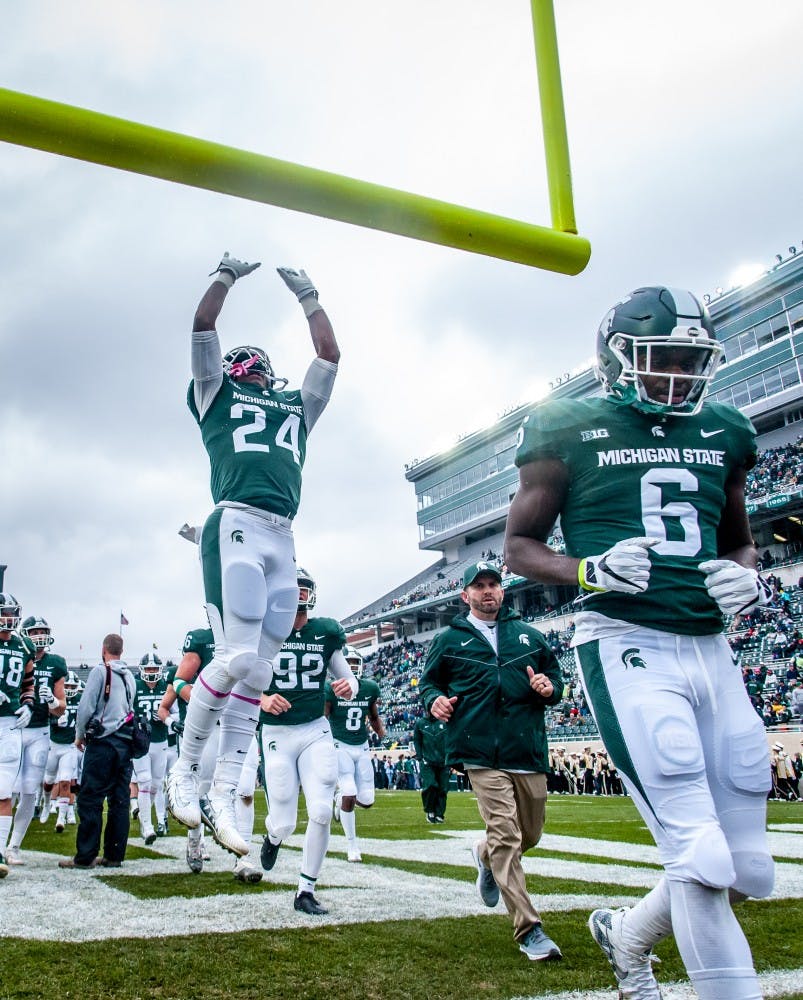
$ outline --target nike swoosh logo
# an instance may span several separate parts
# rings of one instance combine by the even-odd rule
[[[461,646],[462,648],[474,640],[472,639],[470,639],[464,642],[461,642]]]
[[[314,638],[317,641],[322,639],[326,636],[324,635],[315,635]]]
[[[702,438],[708,438],[720,434],[724,432],[724,428],[719,429],[707,432],[701,428],[700,432]]]
[[[273,612],[284,613],[295,612],[297,609],[295,605],[288,608],[280,606],[276,601],[271,606],[270,610]]]

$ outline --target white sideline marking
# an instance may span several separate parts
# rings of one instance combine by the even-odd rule
[[[114,889],[114,876],[185,873],[185,838],[176,836],[161,839],[158,851],[171,857],[127,861],[121,870],[98,869],[92,872],[58,869],[55,855],[25,851],[26,866],[14,869],[3,883],[0,913],[0,935],[43,940],[99,940],[111,938],[165,936],[185,932],[215,932],[388,920],[387,898],[393,898],[393,919],[416,919],[504,913],[503,905],[491,911],[479,902],[474,884],[367,864],[352,864],[330,857],[326,860],[316,895],[332,910],[327,917],[311,919],[292,910],[292,890],[252,893],[246,906],[240,895],[216,894],[213,907],[198,907],[198,899],[178,897],[146,901]],[[649,888],[661,877],[658,869],[628,867],[622,860],[657,861],[657,850],[651,847],[546,834],[541,843],[547,849],[615,857],[614,863],[560,860],[532,854],[524,858],[525,872],[567,880]],[[469,848],[481,832],[438,830],[435,838],[418,841],[396,841],[360,838],[363,856],[474,867]],[[535,903],[543,913],[632,904],[633,898],[619,895],[603,898],[596,893],[538,895]],[[788,863],[778,865],[774,898],[803,898],[803,865]],[[298,851],[282,850],[267,880],[296,886],[300,862]],[[214,859],[205,865],[206,871],[231,872],[233,857],[210,844]],[[802,839],[796,834],[779,833],[787,857]],[[330,842],[331,852],[345,852],[345,837],[335,835]],[[300,833],[288,839],[288,846],[300,847],[304,839]]]
[[[800,970],[776,970],[760,974],[758,978],[761,986],[762,992],[766,998],[781,997],[800,991]],[[512,1000],[543,1000],[547,997],[551,1000],[611,1000],[613,994],[612,989],[593,991],[577,991],[536,995],[512,998]],[[697,1000],[697,994],[689,983],[659,983],[664,1000]]]

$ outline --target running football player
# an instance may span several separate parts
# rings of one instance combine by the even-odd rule
[[[39,819],[43,823],[47,821],[51,796],[55,797],[57,809],[55,830],[59,833],[63,832],[68,821],[70,808],[75,799],[74,788],[78,778],[80,754],[75,744],[77,711],[81,696],[81,685],[77,676],[73,671],[69,671],[63,682],[65,697],[65,710],[58,716],[51,716],[49,726],[49,749],[44,776],[45,797]]]
[[[222,714],[218,760],[207,813],[217,843],[236,854],[245,855],[249,847],[236,828],[235,800],[241,765],[257,726],[261,693],[271,681],[271,662],[292,628],[298,600],[292,521],[298,509],[307,438],[330,399],[340,355],[332,326],[318,299],[317,290],[304,272],[282,267],[277,272],[298,299],[306,315],[316,355],[300,389],[287,391],[287,380],[277,377],[265,350],[248,346],[235,348],[222,356],[216,325],[224,300],[236,280],[252,273],[258,266],[224,255],[195,314],[192,338],[192,377],[187,402],[198,423],[211,465],[211,486],[215,509],[204,524],[200,546],[208,617],[215,639],[215,654],[197,685],[187,713],[183,753],[170,773],[167,786],[168,807],[177,820],[192,829],[202,823],[198,789],[198,768],[204,747]]]
[[[10,593],[1,593],[0,598],[0,878],[7,876],[9,868],[4,858],[12,823],[12,793],[22,758],[22,730],[27,727],[33,717],[35,684],[34,671],[35,648],[30,640],[18,633],[21,617],[21,609],[18,601]]]
[[[341,821],[347,841],[347,861],[358,862],[362,860],[356,833],[355,805],[368,809],[374,804],[375,796],[374,772],[369,751],[367,725],[382,739],[385,735],[385,729],[377,708],[380,695],[378,683],[363,676],[364,670],[363,658],[352,646],[345,646],[345,659],[358,681],[358,690],[354,698],[340,699],[334,692],[329,682],[325,689],[324,713],[329,720],[337,754],[338,770],[338,784],[335,801],[335,818]]]
[[[157,834],[152,818],[152,805],[155,809],[158,824],[165,811],[164,783],[167,759],[167,737],[172,724],[169,714],[163,721],[158,711],[168,687],[163,672],[161,659],[150,652],[140,659],[140,672],[136,679],[136,713],[151,724],[151,739],[148,753],[133,762],[134,780],[138,787],[138,816],[141,834],[146,845],[154,844]]]
[[[268,805],[267,830],[261,853],[262,867],[268,872],[274,867],[280,844],[296,827],[299,790],[303,788],[308,814],[298,888],[294,901],[295,910],[312,915],[320,915],[328,912],[314,896],[315,885],[326,854],[330,833],[333,798],[338,774],[337,757],[328,720],[323,716],[327,669],[332,676],[331,689],[337,698],[354,698],[358,690],[358,682],[344,658],[345,632],[336,620],[322,617],[308,618],[316,602],[316,584],[306,571],[299,567],[297,579],[299,598],[293,629],[274,661],[271,683],[262,697],[260,717],[261,747]]]
[[[34,661],[34,689],[33,714],[27,727],[22,730],[22,764],[15,788],[19,795],[6,857],[7,863],[11,865],[25,864],[21,852],[21,845],[34,814],[36,799],[43,782],[50,744],[49,719],[61,716],[65,711],[66,703],[64,682],[68,672],[64,658],[49,651],[54,641],[51,628],[44,618],[30,616],[23,621],[20,632],[36,649]]]
[[[756,459],[755,431],[747,418],[732,406],[703,400],[723,354],[707,310],[693,294],[665,286],[638,289],[607,313],[597,334],[597,366],[606,396],[581,400],[554,400],[535,407],[520,429],[517,456],[521,482],[508,517],[505,556],[509,569],[532,580],[579,585],[584,594],[576,619],[575,653],[586,696],[611,759],[657,842],[666,877],[634,908],[595,910],[589,921],[592,934],[613,967],[622,997],[660,997],[649,959],[650,949],[672,931],[692,983],[701,1000],[754,1000],[761,997],[748,943],[731,909],[729,897],[767,897],[773,888],[774,872],[764,828],[769,775],[766,739],[722,632],[724,619],[765,604],[771,593],[756,571],[756,553],[745,508],[745,478]],[[545,544],[559,515],[567,554],[554,552]]]

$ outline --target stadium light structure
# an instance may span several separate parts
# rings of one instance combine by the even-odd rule
[[[553,0],[531,0],[531,5],[552,227],[541,226],[296,164],[88,110],[0,88],[0,140],[111,167],[472,252],[574,276],[584,269],[590,257],[590,242],[577,234],[555,22]]]

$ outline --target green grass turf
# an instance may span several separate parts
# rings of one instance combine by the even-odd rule
[[[327,996],[366,1000],[465,1000],[472,997],[493,1000],[525,995],[545,996],[566,990],[611,989],[610,969],[586,928],[586,912],[550,913],[545,925],[565,953],[561,963],[529,963],[512,942],[510,922],[503,916],[452,918],[429,921],[392,921],[332,927],[216,935],[191,935],[144,941],[113,940],[58,947],[51,943],[4,939],[2,956],[3,973],[0,995],[13,998],[79,997],[83,1000],[265,1000],[315,1000]],[[803,966],[803,946],[794,930],[803,920],[803,903],[746,903],[736,911],[752,945],[757,970]],[[674,944],[666,940],[655,949],[662,961],[657,973],[661,982],[686,978]]]
[[[387,921],[316,928],[312,919],[309,928],[198,935],[189,926],[181,937],[58,944],[5,938],[0,946],[0,1000],[49,997],[94,1000],[310,1000],[329,995],[357,1000],[505,1000],[510,997],[544,996],[568,990],[613,989],[610,969],[586,930],[587,911],[545,914],[545,927],[565,952],[563,963],[529,963],[514,944],[509,919],[501,913],[430,920],[393,920],[393,896],[387,899]],[[450,794],[445,827],[427,825],[417,793],[380,793],[375,808],[358,813],[358,834],[387,840],[438,839],[450,829],[481,829],[473,794]],[[803,940],[796,930],[803,925],[803,899],[742,903],[735,910],[750,941],[757,970],[803,969]],[[546,832],[631,843],[652,842],[630,800],[553,796],[548,802]],[[227,873],[190,876],[179,859],[175,876],[103,876],[105,884],[147,899],[202,893],[214,908],[214,895],[291,889],[287,886],[243,887]],[[610,893],[621,895],[634,891],[617,885],[573,882],[528,876],[528,886],[535,895],[554,891],[599,893],[602,906]],[[463,881],[475,877],[472,868],[363,856],[368,863]],[[74,827],[61,835],[33,823],[23,848],[68,855],[74,848]],[[683,968],[672,941],[657,947],[659,981],[686,980]],[[803,823],[803,805],[769,802],[770,823]],[[160,852],[131,845],[127,857],[161,857]],[[264,803],[258,799],[258,821],[264,818]],[[324,866],[320,888],[326,892],[326,870]],[[803,993],[795,992],[787,1000],[803,1000]],[[306,817],[301,804],[299,831]]]

